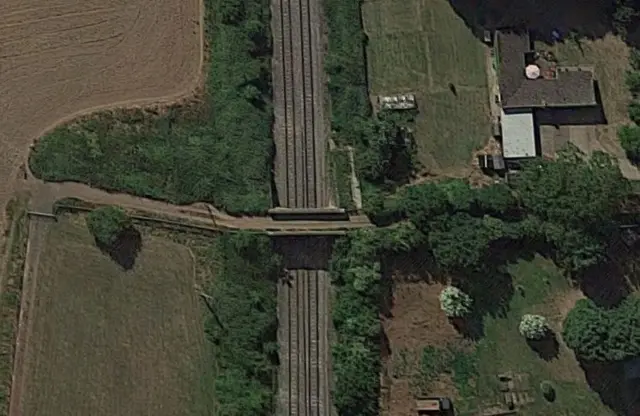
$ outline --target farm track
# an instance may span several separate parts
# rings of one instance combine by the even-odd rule
[[[273,68],[274,112],[275,119],[274,136],[276,144],[275,179],[280,206],[294,208],[321,208],[327,206],[325,175],[325,162],[326,130],[324,126],[324,91],[321,30],[321,6],[317,0],[272,0],[272,20],[274,45]]]
[[[331,414],[329,394],[328,373],[329,350],[327,333],[329,284],[328,272],[320,270],[290,270],[286,278],[281,281],[278,288],[278,314],[280,323],[279,332],[281,361],[279,378],[280,384],[278,407],[278,415],[301,416],[325,416]]]

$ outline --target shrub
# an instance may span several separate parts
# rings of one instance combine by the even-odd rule
[[[538,315],[529,314],[525,314],[522,318],[519,327],[519,332],[526,338],[532,340],[538,340],[544,338],[548,331],[548,327],[547,322],[545,317]]]
[[[640,355],[640,299],[634,296],[622,301],[619,306],[611,309],[605,309],[595,304],[592,300],[584,299],[579,300],[567,316],[564,323],[563,338],[567,344],[580,358],[591,361],[620,361]]]
[[[625,151],[627,156],[632,162],[637,163],[640,159],[640,126],[636,125],[623,125],[618,131],[618,136],[622,147]]]
[[[131,226],[131,220],[123,209],[115,206],[106,206],[94,210],[87,215],[87,225],[89,230],[99,244],[106,246],[111,246],[116,242],[121,234]]]
[[[556,394],[555,388],[551,382],[546,380],[541,382],[540,387],[543,396],[547,401],[552,402],[555,400]]]
[[[448,317],[454,318],[463,317],[470,313],[472,304],[472,300],[469,295],[468,295],[456,287],[452,286],[448,286],[441,291],[439,297],[441,308]]]

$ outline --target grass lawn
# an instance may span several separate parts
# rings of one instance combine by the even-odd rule
[[[582,293],[572,288],[552,262],[539,256],[529,260],[522,260],[509,266],[511,289],[484,286],[484,295],[493,299],[494,305],[489,304],[478,295],[474,297],[481,307],[494,307],[502,292],[510,294],[503,308],[494,308],[494,312],[485,316],[482,327],[482,335],[475,340],[463,338],[448,321],[440,309],[438,297],[443,285],[427,275],[424,264],[412,272],[406,270],[406,261],[394,274],[393,304],[390,319],[382,321],[389,344],[389,357],[385,360],[386,378],[385,383],[389,394],[384,415],[396,416],[414,413],[412,405],[416,393],[451,397],[460,415],[476,415],[481,410],[506,408],[498,377],[500,373],[512,372],[528,378],[526,392],[533,401],[519,408],[519,414],[530,416],[563,415],[614,415],[612,411],[601,402],[599,396],[588,387],[585,373],[561,339],[561,326],[565,316]],[[546,316],[558,342],[531,347],[518,332],[520,317],[527,312]],[[550,380],[556,388],[557,398],[553,403],[546,402],[538,387],[543,380]],[[406,372],[408,361],[412,370]]]
[[[485,57],[485,47],[472,33],[446,0],[378,0],[364,2],[362,7],[365,32],[368,36],[367,52],[370,92],[372,96],[405,92],[415,92],[420,113],[416,121],[416,139],[418,147],[418,156],[425,173],[461,174],[469,168],[473,151],[483,145],[491,135]],[[455,93],[448,85],[454,85]]]
[[[34,416],[81,415],[195,415],[205,408],[209,400],[203,393],[201,386],[205,352],[202,309],[194,289],[194,263],[187,247],[156,237],[143,237],[141,250],[132,269],[126,272],[106,255],[97,249],[81,217],[64,216],[50,226],[38,268],[38,278],[31,316],[32,329],[25,361],[26,386],[23,397],[24,413]]]
[[[522,414],[539,416],[551,414],[559,415],[582,414],[614,415],[611,411],[601,403],[597,395],[588,390],[584,374],[571,352],[561,340],[562,321],[574,303],[582,295],[578,291],[571,289],[566,280],[552,262],[537,256],[531,261],[521,261],[511,266],[509,271],[513,278],[514,294],[508,305],[508,312],[503,316],[487,317],[484,322],[484,337],[477,343],[475,355],[477,362],[477,378],[475,382],[476,388],[470,390],[466,405],[479,403],[486,398],[498,397],[499,387],[497,374],[509,371],[529,375],[530,395],[535,401],[523,410]],[[518,326],[521,316],[527,313],[534,313],[546,316],[557,337],[558,344],[556,350],[552,345],[541,353],[535,352],[518,332]],[[551,404],[546,402],[540,393],[539,385],[542,380],[550,380],[556,388],[557,400]]]

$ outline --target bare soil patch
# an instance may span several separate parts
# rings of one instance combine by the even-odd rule
[[[185,247],[156,237],[146,237],[133,269],[126,272],[96,247],[81,218],[67,217],[49,225],[38,264],[31,265],[39,275],[27,324],[30,328],[24,344],[24,388],[20,402],[20,414],[39,415],[137,415],[150,413],[169,416],[189,414],[200,398],[199,377],[204,351],[201,310],[194,288],[194,266],[192,256]]]
[[[19,184],[20,166],[26,163],[30,143],[56,125],[75,116],[111,106],[137,105],[160,101],[172,101],[189,94],[198,84],[202,63],[201,2],[197,0],[167,0],[159,2],[152,0],[88,0],[80,2],[69,0],[38,1],[34,0],[5,0],[0,6],[1,21],[0,26],[0,110],[3,116],[3,126],[0,132],[0,153],[4,156],[0,168],[0,207],[2,211]]]
[[[415,374],[418,369],[422,352],[425,347],[433,347],[445,349],[454,343],[459,344],[462,338],[440,309],[438,296],[445,285],[433,281],[428,277],[424,280],[418,280],[420,274],[418,270],[410,270],[411,266],[405,264],[404,270],[393,275],[391,301],[387,315],[382,320],[386,350],[383,355],[382,402],[383,415],[392,416],[404,416],[415,415],[416,381]],[[441,374],[436,378],[428,381],[429,394],[453,398],[458,395],[450,374]]]

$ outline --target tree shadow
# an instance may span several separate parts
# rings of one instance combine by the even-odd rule
[[[142,240],[140,232],[133,227],[129,227],[122,232],[114,243],[110,245],[106,245],[97,241],[97,239],[95,242],[98,248],[104,253],[110,256],[112,260],[122,267],[126,271],[130,270],[134,267],[137,256],[142,248]]]
[[[552,39],[551,33],[555,30],[565,38],[571,31],[592,39],[600,38],[615,30],[612,15],[614,10],[612,0],[595,0],[588,2],[589,7],[585,7],[585,3],[581,0],[548,0],[526,1],[496,0],[448,0],[455,11],[473,31],[480,40],[483,36],[482,31],[503,28],[526,28],[539,34],[543,38]]]
[[[581,290],[589,298],[599,305],[608,308],[614,307],[632,292],[627,281],[620,271],[613,262],[608,261],[604,263],[597,265],[586,270],[578,277]]]
[[[557,358],[559,354],[559,343],[556,334],[552,331],[548,331],[545,337],[541,339],[537,340],[527,340],[527,343],[532,350],[537,353],[539,357],[546,361],[551,361]]]
[[[594,362],[589,362],[581,360],[580,365],[584,372],[586,380],[590,388],[597,393],[603,403],[620,415],[626,415],[632,404],[625,393],[625,381],[623,363],[617,362],[608,363]]]
[[[486,271],[474,273],[466,278],[452,282],[469,295],[474,301],[472,310],[468,317],[463,320],[458,320],[453,324],[459,332],[465,337],[473,340],[477,340],[484,336],[484,320],[486,316],[497,317],[505,317],[509,309],[509,303],[514,294],[514,288],[511,275],[505,272],[504,267],[497,268],[488,268]]]

